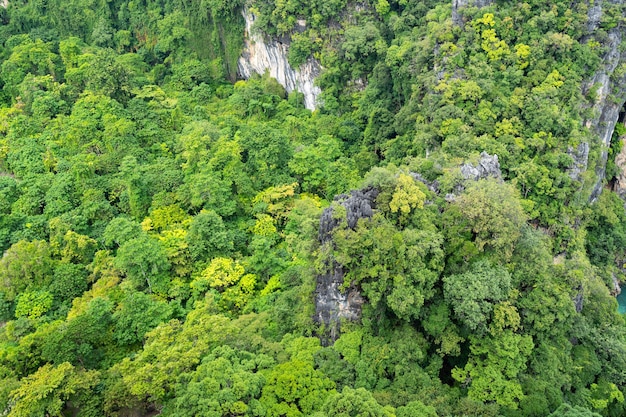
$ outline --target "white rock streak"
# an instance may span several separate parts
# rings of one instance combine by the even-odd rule
[[[272,39],[266,40],[260,33],[255,33],[251,30],[256,17],[245,7],[242,12],[246,23],[246,38],[243,52],[238,62],[238,73],[243,79],[248,79],[255,73],[261,75],[268,71],[270,76],[276,79],[285,89],[289,93],[295,90],[304,94],[305,108],[312,110],[316,109],[318,96],[321,92],[320,88],[314,85],[315,78],[319,75],[321,68],[318,62],[311,57],[298,69],[293,69],[287,60],[289,44]]]

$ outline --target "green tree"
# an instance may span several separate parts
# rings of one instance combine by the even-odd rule
[[[132,77],[131,73],[112,50],[108,49],[100,49],[94,54],[89,63],[85,73],[86,88],[96,93],[104,95],[121,102],[125,102],[129,98],[132,87]]]
[[[113,336],[118,343],[122,345],[132,345],[143,341],[146,333],[154,328],[159,324],[166,321],[170,317],[172,312],[170,307],[164,302],[152,296],[139,292],[131,291],[117,307],[112,317],[114,324]]]
[[[397,408],[396,413],[396,417],[410,417],[414,416],[427,417],[438,417],[435,407],[429,406],[424,405],[421,401],[412,401],[404,406]]]
[[[507,270],[500,266],[492,266],[488,261],[482,260],[473,264],[467,273],[443,277],[444,287],[444,296],[454,312],[457,319],[471,330],[483,333],[487,330],[495,304],[507,299],[511,288],[511,277]]]
[[[42,358],[57,365],[67,362],[89,368],[97,368],[105,353],[105,345],[109,342],[113,305],[109,300],[99,297],[88,302],[86,310],[53,327],[53,332],[46,336],[41,349]]]
[[[55,267],[52,281],[48,287],[48,289],[54,297],[55,306],[65,305],[68,309],[73,299],[83,294],[88,288],[87,272],[84,266],[70,263],[60,263]]]
[[[233,243],[231,237],[226,228],[222,219],[218,214],[211,210],[207,210],[201,212],[193,218],[186,237],[192,257],[198,261],[206,261],[220,255],[226,255],[233,250]]]
[[[392,407],[384,407],[380,405],[372,395],[372,393],[362,388],[353,389],[345,386],[341,393],[335,393],[330,395],[327,399],[320,413],[314,414],[315,416],[322,415],[332,417],[395,417]]]
[[[134,221],[122,216],[120,216],[113,219],[106,227],[102,236],[104,243],[107,247],[113,247],[114,245],[118,247],[130,240],[141,237],[143,233],[141,225]]]
[[[511,256],[514,246],[521,234],[521,229],[526,221],[526,216],[522,207],[516,190],[509,184],[492,179],[469,182],[465,191],[456,201],[462,215],[466,218],[471,229],[475,236],[476,246],[480,249],[488,248],[507,258]]]
[[[144,235],[143,236],[132,239],[121,245],[118,250],[114,263],[117,268],[124,273],[133,285],[138,289],[148,288],[152,292],[162,293],[167,291],[167,277],[166,275],[170,268],[170,264],[164,251],[160,244],[154,239]]]
[[[554,412],[549,415],[549,417],[598,417],[601,415],[590,410],[580,406],[573,406],[569,404],[565,403],[559,406]]]
[[[453,378],[464,384],[469,384],[468,397],[479,402],[493,401],[502,406],[512,409],[518,409],[519,401],[525,397],[519,377],[526,368],[528,359],[532,352],[534,345],[532,337],[528,335],[520,334],[520,317],[515,307],[507,303],[500,303],[495,309],[493,322],[489,328],[490,335],[481,337],[474,335],[470,335],[470,356],[467,363],[463,369],[455,368],[452,373]]]
[[[20,241],[10,247],[6,252],[0,261],[0,284],[3,288],[6,296],[8,300],[14,300],[19,293],[29,288],[33,289],[47,285],[51,280],[54,263],[51,257],[49,246],[45,241]]]
[[[13,39],[13,46],[9,57],[2,64],[0,76],[4,82],[4,86],[11,95],[15,99],[18,92],[18,86],[27,74],[40,75],[55,75],[57,55],[52,52],[52,44],[44,42],[40,39],[33,40],[27,35],[21,35]]]
[[[214,349],[210,354],[203,358],[201,363],[193,373],[181,375],[180,381],[176,387],[176,396],[165,408],[164,415],[188,416],[213,415],[223,417],[234,415],[251,416],[262,414],[265,410],[258,400],[265,381],[264,371],[274,365],[274,360],[269,356],[262,354],[255,354],[225,346],[221,346]]]
[[[126,358],[112,367],[112,371],[120,375],[122,379],[123,392],[129,393],[141,402],[147,403],[154,402],[162,404],[173,396],[173,390],[179,376],[192,371],[196,369],[204,357],[215,348],[236,335],[235,330],[228,319],[220,315],[213,315],[206,304],[201,304],[187,315],[184,324],[177,320],[173,320],[163,323],[148,333],[143,349],[132,358]],[[244,334],[238,334],[238,338],[243,338]],[[113,398],[109,400],[115,403],[117,399]]]
[[[88,398],[94,387],[100,382],[100,373],[96,371],[87,371],[73,366],[66,362],[55,366],[48,364],[44,365],[36,372],[22,379],[19,387],[10,393],[10,400],[12,404],[9,411],[8,416],[13,417],[40,416],[61,416],[70,401],[73,407],[78,407],[88,402]]]
[[[33,292],[23,292],[18,296],[15,311],[15,315],[17,318],[22,317],[27,317],[30,319],[36,319],[47,313],[48,310],[52,307],[53,301],[52,294],[46,291],[37,291]]]
[[[335,385],[331,380],[313,368],[311,364],[297,360],[293,360],[274,367],[267,375],[267,379],[262,391],[260,402],[266,408],[268,417],[277,417],[281,416],[294,417],[309,415],[321,408],[327,397],[333,393]]]
[[[401,231],[396,228],[380,214],[375,214],[373,218],[360,220],[355,230],[348,228],[346,224],[335,230],[333,234],[334,249],[327,247],[322,249],[323,268],[332,265],[333,260],[345,268],[344,286],[359,284],[363,293],[374,307],[379,306],[381,302],[399,317],[405,320],[419,317],[422,307],[435,293],[434,286],[443,267],[442,237],[432,227],[419,230],[407,228]],[[362,253],[368,253],[368,257],[361,257]]]
[[[253,274],[246,274],[244,268],[240,263],[227,258],[214,258],[211,262],[190,284],[197,298],[200,298],[207,290],[212,289],[219,291],[221,295],[219,302],[220,306],[227,311],[236,312],[242,310],[251,299],[255,288],[256,278]]]

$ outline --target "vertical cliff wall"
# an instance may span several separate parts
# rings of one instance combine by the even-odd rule
[[[595,169],[596,180],[591,192],[590,201],[594,202],[599,196],[602,191],[609,149],[613,132],[619,116],[620,111],[626,101],[626,50],[620,47],[624,38],[624,27],[620,18],[615,25],[607,31],[599,31],[603,17],[603,2],[595,1],[589,8],[586,30],[589,38],[596,36],[600,32],[603,36],[597,40],[605,50],[600,67],[593,76],[583,86],[583,92],[588,92],[593,88],[597,88],[597,96],[593,108],[593,118],[585,121],[585,125],[600,138],[602,148],[600,156],[595,166],[589,169]],[[588,148],[584,147],[573,154],[576,164],[580,166],[587,166]],[[621,5],[626,4],[624,0],[608,0],[606,4]]]
[[[617,193],[622,199],[626,201],[626,135],[621,135],[618,140],[621,141],[621,151],[616,155],[615,160],[615,164],[618,169],[618,172],[612,185],[613,191]]]
[[[319,63],[311,57],[297,69],[292,68],[288,61],[289,40],[266,39],[263,35],[252,30],[256,16],[245,7],[242,12],[246,23],[246,37],[243,52],[238,62],[238,75],[246,80],[256,73],[261,75],[267,72],[283,86],[287,92],[298,91],[304,94],[305,107],[313,111],[317,106],[318,97],[321,91],[314,83],[321,70]]]

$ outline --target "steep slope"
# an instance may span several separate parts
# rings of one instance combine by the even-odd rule
[[[613,155],[624,158],[616,137],[607,139],[621,101],[623,3],[618,1],[348,0],[151,1],[50,0],[45,2],[12,2],[0,12],[0,312],[0,413],[9,417],[53,415],[98,416],[335,417],[349,414],[388,417],[626,415],[626,326],[613,297],[626,265],[626,211],[619,195],[605,188],[596,196],[600,169],[617,176]],[[306,75],[288,64],[319,61]],[[237,66],[240,73],[267,72],[268,76],[233,79]],[[302,94],[283,94],[309,83],[305,109]],[[247,25],[248,43],[240,61]]]

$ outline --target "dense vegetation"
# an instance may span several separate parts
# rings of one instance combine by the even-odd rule
[[[312,55],[322,62],[322,106],[314,113],[303,108],[301,94],[287,94],[268,76],[232,83],[243,40],[242,1],[16,0],[0,11],[0,83],[0,249],[5,253],[0,262],[0,410],[7,416],[328,416],[618,416],[626,414],[626,326],[608,289],[626,261],[626,214],[623,201],[606,189],[596,204],[587,204],[594,172],[572,175],[572,151],[583,141],[591,144],[590,167],[601,152],[599,141],[585,126],[597,95],[580,87],[600,65],[607,30],[623,23],[621,6],[606,3],[600,28],[592,36],[585,32],[587,2],[527,0],[464,8],[461,23],[453,23],[451,4],[432,0],[379,0],[356,4],[341,0],[251,0],[248,5],[259,17],[257,25],[270,35],[290,34],[299,19],[307,19],[307,30],[293,34],[289,60],[296,66]],[[313,323],[315,278],[331,260],[346,268],[345,286],[358,286],[366,300],[360,322],[344,323],[335,343],[322,346],[326,329]],[[366,185],[379,189],[376,213],[350,229],[336,204],[337,225],[330,245],[318,243],[319,217],[335,196]],[[503,177],[468,181],[460,174],[461,163],[476,163],[482,151],[499,156]],[[413,172],[439,184],[439,194],[414,179]]]

